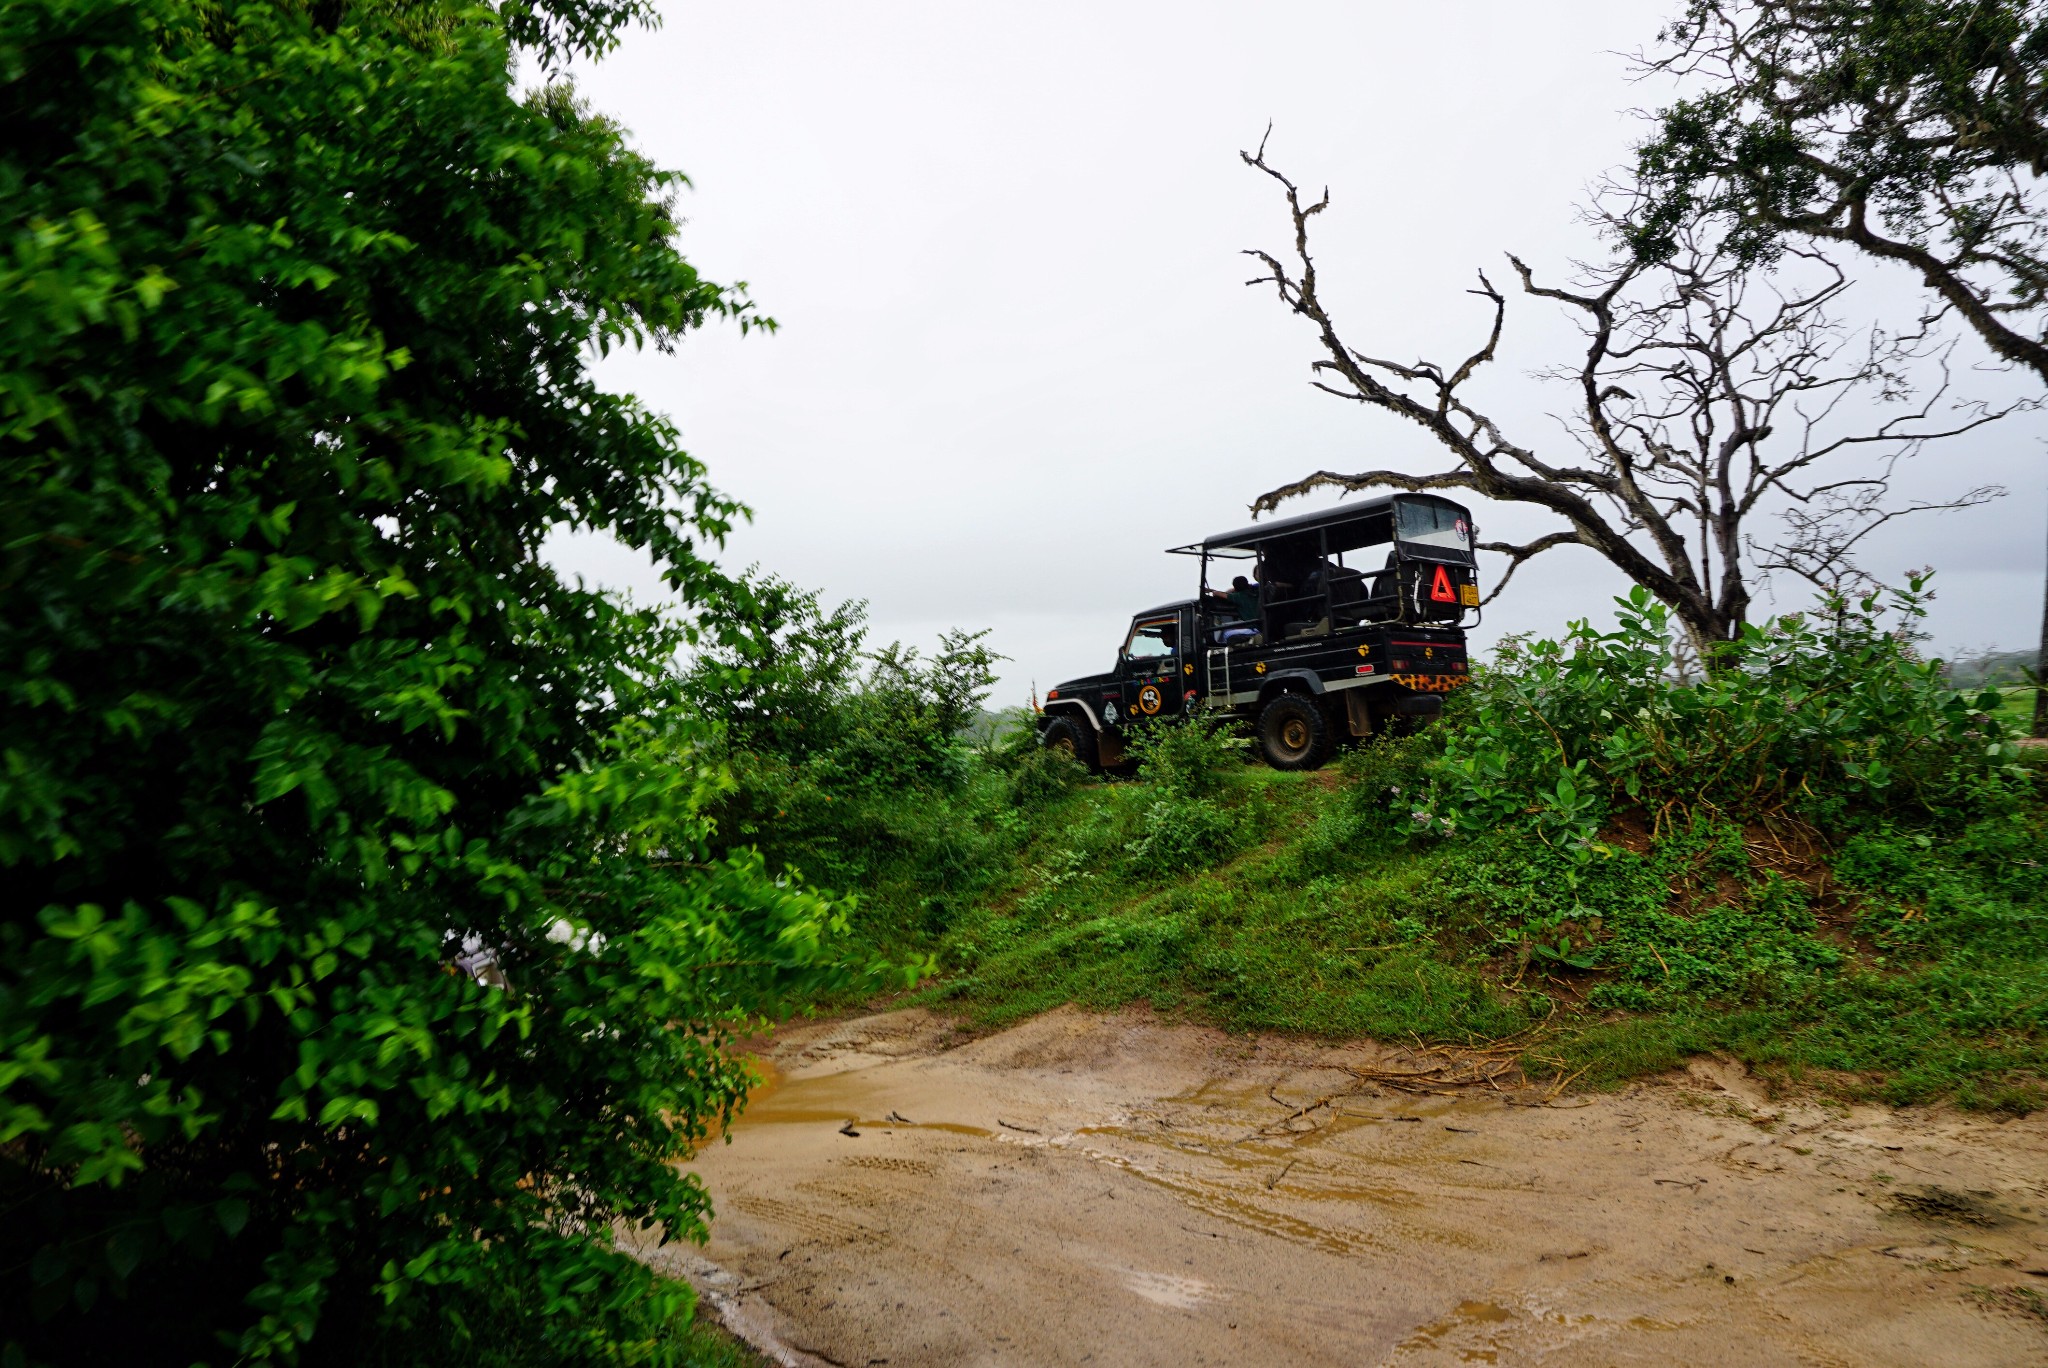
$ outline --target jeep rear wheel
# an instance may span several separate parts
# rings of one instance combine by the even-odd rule
[[[1272,698],[1259,713],[1257,729],[1262,755],[1272,768],[1284,771],[1314,770],[1324,764],[1334,751],[1335,735],[1327,716],[1314,700],[1300,694],[1286,693]]]
[[[1090,770],[1098,769],[1097,748],[1092,730],[1078,719],[1060,715],[1051,720],[1041,732],[1040,741],[1046,749],[1061,750]]]

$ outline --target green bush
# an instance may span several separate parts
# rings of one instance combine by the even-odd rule
[[[1322,806],[1298,850],[1305,871],[1311,875],[1339,873],[1385,859],[1390,844],[1417,831],[1419,804],[1426,801],[1428,781],[1424,766],[1436,753],[1436,736],[1426,733],[1403,737],[1381,736],[1346,752],[1338,764],[1343,781]]]
[[[1087,777],[1087,770],[1066,750],[1038,746],[1029,716],[1012,725],[1004,738],[1009,744],[985,752],[986,758],[1006,775],[1008,803],[1021,813],[1037,814],[1073,792]]]
[[[823,975],[847,913],[716,836],[707,814],[728,786],[711,734],[685,711],[672,662],[698,629],[564,582],[537,554],[556,528],[598,528],[656,558],[686,605],[737,593],[701,556],[735,515],[663,421],[591,379],[588,358],[618,345],[670,342],[714,312],[746,318],[744,300],[701,280],[673,247],[675,177],[650,166],[557,85],[518,93],[512,39],[539,44],[552,63],[604,44],[636,4],[294,5],[27,0],[0,9],[0,199],[9,249],[0,270],[0,869],[0,1302],[9,1358],[69,1362],[673,1362],[689,1298],[610,1247],[614,1221],[682,1239],[703,1234],[706,1194],[679,1162],[746,1087],[721,1035]]]
[[[1247,763],[1250,743],[1234,726],[1200,717],[1142,727],[1133,738],[1128,751],[1139,777],[1164,793],[1190,799],[1215,799],[1225,794]]]
[[[1610,816],[1635,811],[1657,834],[1702,819],[1744,821],[1784,814],[1827,824],[1883,812],[1965,818],[2023,785],[2016,746],[1997,717],[1998,694],[1961,695],[1946,687],[1938,663],[1918,659],[1909,647],[1926,580],[1915,578],[1910,589],[1889,596],[1902,624],[1887,628],[1879,596],[1829,603],[1820,617],[1787,615],[1764,627],[1749,625],[1703,682],[1670,681],[1668,611],[1639,588],[1620,601],[1618,629],[1604,634],[1576,622],[1563,642],[1541,641],[1479,678],[1455,725],[1442,728],[1442,753],[1428,768],[1433,787],[1412,813],[1418,830],[1475,831],[1511,822],[1584,854]]]
[[[1052,802],[1074,779],[1012,729],[993,739],[976,737],[998,657],[985,644],[986,632],[947,632],[930,655],[896,644],[869,650],[865,604],[854,602],[827,611],[816,595],[771,577],[743,583],[735,616],[694,660],[682,687],[695,714],[718,733],[715,751],[734,778],[708,809],[723,846],[759,848],[771,868],[793,870],[823,886],[859,892],[856,932],[868,945],[908,949],[945,925],[959,901],[1008,865],[1026,804]]]
[[[1139,836],[1125,847],[1131,866],[1140,873],[1158,875],[1178,873],[1209,866],[1242,845],[1240,816],[1223,808],[1213,800],[1169,792],[1161,793],[1142,810]]]
[[[1138,777],[1151,791],[1139,817],[1137,834],[1123,849],[1131,868],[1144,875],[1168,875],[1213,865],[1243,845],[1256,818],[1226,802],[1235,778],[1243,773],[1249,743],[1232,729],[1199,718],[1144,727],[1133,739],[1131,750]]]

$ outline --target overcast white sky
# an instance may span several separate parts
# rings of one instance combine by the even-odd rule
[[[711,279],[745,281],[783,330],[769,337],[714,325],[674,354],[612,358],[605,379],[673,417],[717,484],[753,505],[757,518],[727,550],[828,596],[869,600],[877,638],[927,643],[944,627],[987,627],[1010,662],[993,706],[1108,663],[1132,611],[1192,592],[1193,563],[1161,549],[1242,524],[1257,493],[1314,469],[1444,468],[1423,434],[1308,388],[1315,338],[1251,277],[1245,246],[1286,247],[1285,212],[1270,183],[1237,160],[1272,120],[1271,158],[1302,181],[1333,190],[1317,243],[1325,293],[1355,346],[1392,356],[1462,357],[1484,333],[1485,305],[1464,293],[1479,267],[1502,276],[1504,250],[1556,272],[1594,247],[1572,210],[1590,179],[1623,161],[1642,126],[1625,112],[1662,94],[1630,83],[1622,52],[1649,42],[1664,7],[1651,3],[1053,3],[982,5],[755,0],[745,4],[664,4],[665,24],[577,75],[582,92],[660,163],[690,174],[685,250]],[[1941,569],[1933,629],[1942,648],[2032,644],[2040,623],[2048,476],[2043,420],[2028,417],[1930,451],[1913,477],[1916,491],[2003,481],[2014,493],[1999,505],[1910,523],[1867,557],[1881,574],[1928,562]],[[1527,377],[1573,337],[1537,301],[1514,302],[1506,356],[1479,392],[1523,443],[1561,452],[1557,396]],[[1589,552],[1566,547],[1525,568],[1476,639],[1598,615],[1623,583]],[[552,550],[563,566],[651,598],[652,573],[613,546],[564,538]],[[1530,510],[1480,509],[1485,535],[1520,538],[1554,526]],[[1877,278],[1860,290],[1869,309],[1911,307],[1904,282]],[[1974,394],[2010,392],[2009,377],[1965,375]]]

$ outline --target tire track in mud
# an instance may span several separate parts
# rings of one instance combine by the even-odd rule
[[[1333,1206],[1346,1201],[1374,1216],[1372,1227],[1324,1224],[1260,1206],[1258,1181],[1242,1182],[1235,1173],[1228,1177],[1201,1177],[1140,1163],[1126,1155],[1089,1145],[1076,1149],[1092,1161],[1112,1166],[1168,1191],[1190,1207],[1267,1234],[1344,1255],[1369,1250],[1390,1254],[1417,1243],[1442,1244],[1475,1251],[1495,1249],[1498,1243],[1454,1228],[1406,1220],[1392,1213],[1395,1209],[1426,1210],[1437,1204],[1442,1196],[1406,1190],[1390,1183],[1335,1182],[1313,1187],[1309,1181],[1319,1175],[1338,1180],[1369,1176],[1334,1166],[1312,1170],[1292,1156],[1263,1156],[1258,1167],[1291,1178],[1286,1197]],[[1171,1149],[1216,1160],[1215,1151],[1193,1151],[1175,1144]],[[1158,1144],[1150,1136],[1128,1136],[1138,1144]],[[1233,1158],[1226,1173],[1244,1162]]]

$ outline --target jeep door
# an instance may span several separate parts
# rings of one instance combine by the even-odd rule
[[[1178,716],[1183,710],[1183,664],[1191,658],[1183,649],[1182,614],[1175,612],[1141,615],[1134,620],[1119,660],[1119,675],[1122,683],[1123,713],[1132,722]]]

